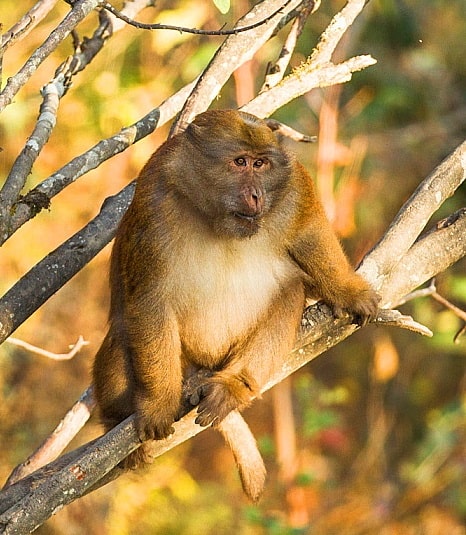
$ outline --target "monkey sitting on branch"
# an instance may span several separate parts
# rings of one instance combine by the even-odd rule
[[[323,300],[337,316],[347,313],[362,325],[376,315],[379,296],[350,266],[318,200],[309,173],[281,145],[274,131],[277,123],[233,110],[211,110],[199,115],[184,131],[169,139],[153,154],[139,175],[134,198],[117,231],[110,268],[111,299],[108,332],[96,357],[93,373],[96,398],[107,431],[134,412],[141,441],[165,438],[173,432],[172,424],[180,415],[183,382],[201,370],[208,370],[192,394],[198,404],[197,424],[218,426],[235,453],[246,494],[255,501],[263,490],[265,471],[259,454],[237,454],[243,447],[239,431],[221,422],[232,411],[244,409],[260,392],[260,388],[281,364],[281,358],[292,350],[307,296]],[[126,467],[134,467],[149,459],[150,442],[144,444],[127,458]]]

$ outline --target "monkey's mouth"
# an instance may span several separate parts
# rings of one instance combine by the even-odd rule
[[[252,215],[245,214],[240,212],[234,212],[234,215],[235,217],[248,222],[251,223],[257,222],[260,217],[260,214]]]
[[[237,238],[244,238],[251,237],[259,231],[260,227],[260,214],[253,215],[242,212],[233,211],[229,214],[227,226],[225,229],[232,233],[233,236]]]

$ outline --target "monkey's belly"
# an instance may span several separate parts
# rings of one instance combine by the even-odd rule
[[[258,249],[253,256],[237,254],[231,261],[221,262],[222,269],[219,269],[218,257],[216,263],[205,257],[201,263],[187,263],[176,290],[177,299],[175,306],[182,345],[192,361],[197,365],[211,367],[221,363],[225,356],[246,338],[262,319],[281,290],[293,277],[295,269],[288,258],[271,255],[269,252],[263,253]]]

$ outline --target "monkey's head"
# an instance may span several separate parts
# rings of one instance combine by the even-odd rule
[[[215,232],[222,235],[240,238],[250,237],[258,232],[264,220],[278,202],[286,193],[291,174],[291,160],[266,122],[252,115],[232,110],[211,110],[199,115],[179,137],[183,139],[183,150],[184,180],[176,182],[175,187],[192,205],[196,210],[201,211]]]

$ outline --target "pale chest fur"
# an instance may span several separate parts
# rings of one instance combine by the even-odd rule
[[[246,336],[265,313],[280,290],[292,278],[298,278],[297,269],[284,251],[281,255],[272,249],[266,235],[260,235],[242,240],[203,240],[202,244],[189,242],[181,248],[174,274],[175,294],[173,306],[178,322],[181,340],[193,359],[194,355],[198,364],[211,363],[213,358],[222,359],[231,346]]]

